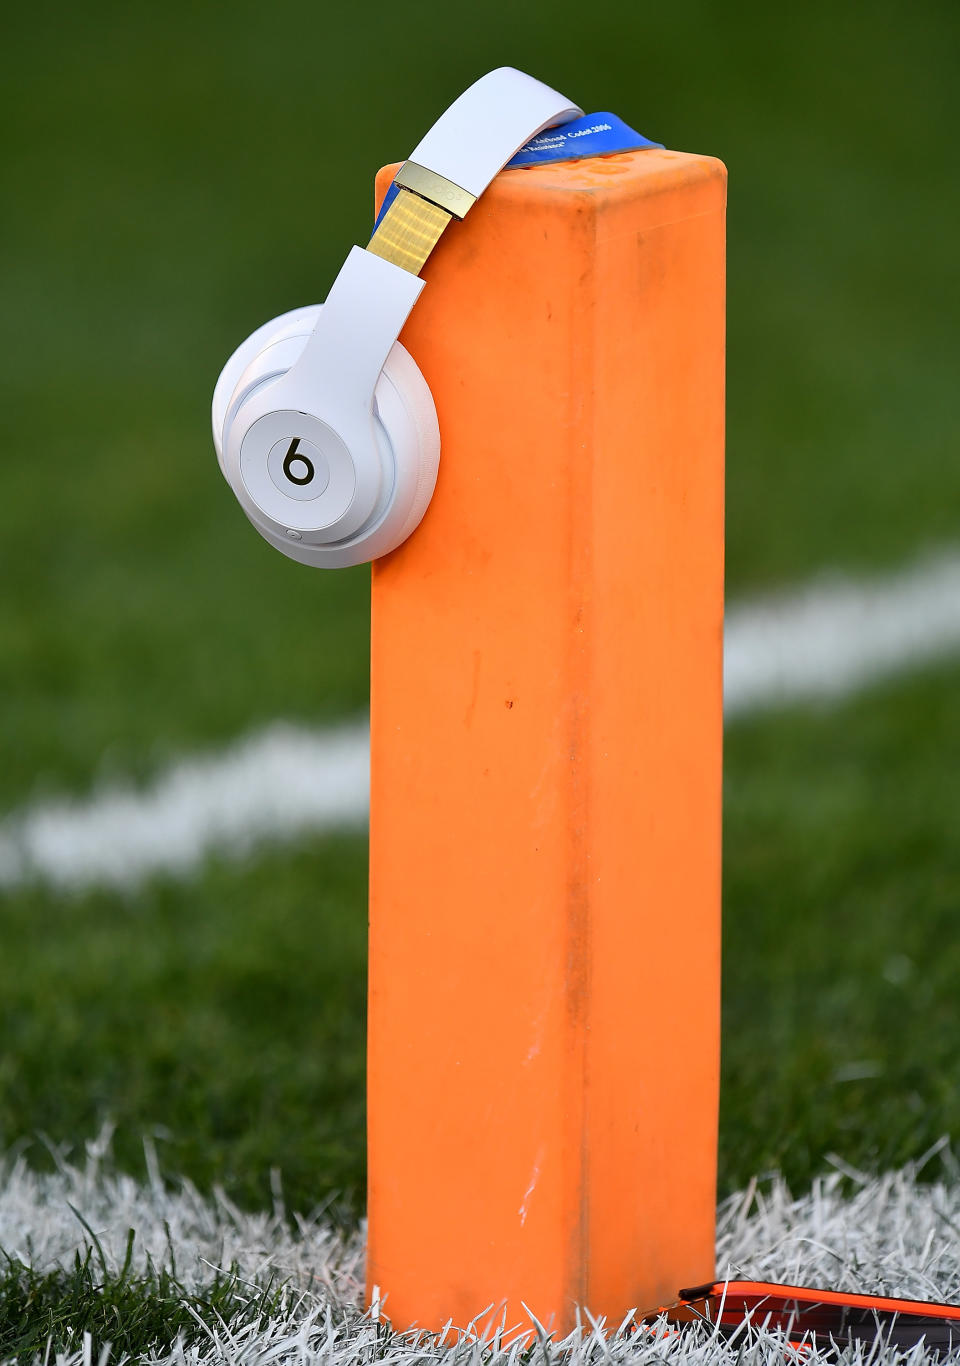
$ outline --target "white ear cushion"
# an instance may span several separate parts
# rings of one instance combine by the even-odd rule
[[[222,469],[223,461],[224,427],[231,401],[247,369],[265,355],[269,349],[278,342],[294,338],[303,338],[298,349],[287,363],[271,373],[281,373],[295,359],[316,323],[322,305],[313,305],[297,308],[270,320],[245,339],[236,349],[223,367],[215,388],[212,404],[212,425],[215,448]]]
[[[397,341],[388,355],[375,389],[375,411],[385,475],[392,470],[392,482],[384,485],[381,503],[370,524],[343,543],[315,544],[307,535],[302,542],[282,541],[270,535],[255,517],[254,524],[285,554],[304,563],[337,565],[354,564],[385,555],[402,543],[420,524],[435,488],[440,454],[440,436],[435,404],[425,379],[407,349]],[[212,408],[212,422],[218,459],[225,474],[223,452],[227,429],[245,400],[263,384],[282,375],[297,361],[322,309],[321,304],[293,310],[265,324],[239,346],[225,365],[216,386]]]
[[[436,486],[440,455],[440,434],[435,404],[429,386],[413,358],[403,345],[397,341],[391,349],[378,382],[376,396],[378,413],[392,445],[397,468],[398,505],[391,517],[391,549],[401,544],[419,526]],[[403,422],[398,424],[395,418],[397,402],[403,410]],[[385,384],[390,387],[395,401],[389,402]]]

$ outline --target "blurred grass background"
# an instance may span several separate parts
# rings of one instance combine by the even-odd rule
[[[47,793],[82,793],[113,775],[145,777],[183,751],[208,750],[278,715],[310,724],[354,716],[367,705],[367,570],[315,575],[272,552],[248,527],[218,475],[209,434],[209,394],[229,350],[266,318],[321,297],[350,244],[367,238],[377,165],[404,156],[448,100],[484,70],[509,61],[561,88],[589,110],[610,109],[667,146],[720,155],[730,167],[728,587],[731,595],[797,581],[824,568],[890,565],[960,532],[960,476],[956,432],[958,7],[952,3],[812,3],[798,11],[760,4],[494,3],[468,10],[422,0],[400,6],[149,4],[60,3],[25,6],[6,17],[0,107],[3,126],[0,447],[0,810],[11,811]],[[872,1165],[899,1161],[960,1124],[957,784],[956,669],[947,668],[836,708],[736,723],[727,752],[723,1188],[777,1163],[803,1184],[831,1149]],[[141,1171],[140,1134],[158,1135],[164,1167],[258,1204],[269,1199],[268,1168],[281,1167],[290,1203],[305,1207],[337,1190],[347,1205],[362,1204],[365,847],[342,838],[232,867],[212,862],[198,881],[67,900],[39,887],[8,894],[0,911],[0,1143],[80,1142],[112,1115],[120,1161]]]

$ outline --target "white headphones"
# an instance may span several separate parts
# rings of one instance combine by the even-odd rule
[[[427,133],[395,178],[396,193],[381,216],[367,249],[353,246],[323,304],[296,309],[263,325],[239,346],[220,373],[212,403],[213,435],[220,467],[250,521],[271,544],[291,558],[314,566],[343,567],[379,558],[402,543],[422,520],[436,483],[441,440],[433,398],[421,371],[397,338],[424,285],[418,273],[451,219],[461,219],[503,166],[529,140],[544,129],[579,117],[583,112],[556,91],[512,68],[499,68],[469,86]]]

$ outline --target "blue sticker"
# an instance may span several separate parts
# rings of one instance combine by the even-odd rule
[[[381,221],[398,193],[399,188],[394,180],[392,181],[387,190],[376,218],[374,228],[374,232],[379,226]]]
[[[652,141],[632,129],[614,114],[602,112],[586,115],[564,124],[550,128],[537,135],[521,148],[506,165],[506,169],[649,148],[662,148],[663,144]],[[399,190],[394,181],[388,188],[375,223],[375,231]]]
[[[512,168],[648,148],[662,148],[663,144],[652,141],[632,129],[614,114],[606,112],[587,115],[562,125],[547,129],[530,140],[506,165]]]

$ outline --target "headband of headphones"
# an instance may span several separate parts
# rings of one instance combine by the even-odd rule
[[[448,108],[417,146],[394,180],[399,192],[366,249],[418,274],[428,254],[451,218],[462,219],[496,175],[524,144],[548,127],[576,118],[583,112],[556,91],[513,68],[500,68],[479,79]],[[411,241],[406,235],[411,224],[414,228]]]
[[[369,405],[381,369],[423,287],[419,271],[452,218],[462,219],[499,171],[522,146],[544,129],[580,116],[584,112],[558,92],[514,68],[503,67],[486,74],[461,94],[426,134],[396,177],[398,192],[366,248],[353,247],[328,294],[320,320],[294,370],[308,379],[317,392],[338,400],[348,394]]]

